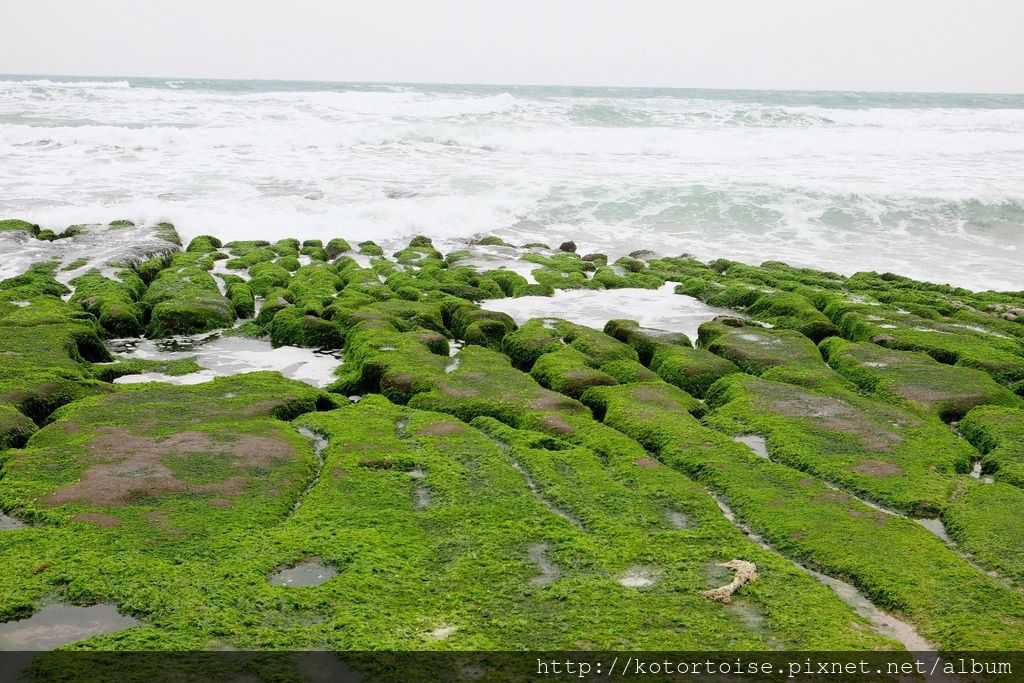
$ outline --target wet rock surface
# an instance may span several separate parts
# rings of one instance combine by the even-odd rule
[[[1006,314],[1024,308],[1019,292],[975,292],[869,273],[846,276],[771,263],[758,266],[637,252],[625,258],[480,238],[451,250],[422,235],[403,246],[327,241],[230,242],[203,235],[181,249],[170,226],[91,226],[51,240],[20,224],[0,234],[0,285],[0,491],[0,571],[0,644],[44,648],[74,642],[117,649],[416,649],[424,647],[706,649],[1021,649],[1024,645],[1024,567],[1019,510],[1024,504],[1024,325]],[[47,603],[70,587],[108,602],[87,608]],[[120,616],[113,604],[129,605],[136,618]],[[731,585],[719,600],[704,592]]]

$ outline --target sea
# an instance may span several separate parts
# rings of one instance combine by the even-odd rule
[[[126,218],[141,223],[172,221],[185,238],[209,232],[224,239],[345,238],[395,244],[421,233],[451,245],[481,235],[498,235],[514,243],[575,241],[580,251],[620,255],[639,249],[755,263],[777,260],[849,274],[861,270],[890,271],[976,289],[1024,290],[1024,95],[668,89],[15,76],[0,76],[0,218],[21,217],[58,230],[68,225]]]

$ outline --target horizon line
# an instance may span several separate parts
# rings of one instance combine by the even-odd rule
[[[596,88],[634,90],[697,90],[730,92],[767,92],[881,94],[898,95],[968,95],[991,96],[1024,96],[1024,92],[1017,91],[921,90],[906,89],[896,90],[874,90],[841,88],[837,89],[819,88],[770,88],[706,86],[622,85],[516,83],[510,82],[427,81],[351,80],[331,80],[300,78],[236,77],[162,76],[35,73],[0,73],[0,78],[15,78],[20,79],[47,78],[131,80],[200,81],[294,83],[312,83],[346,85],[448,86],[481,87],[546,88]]]

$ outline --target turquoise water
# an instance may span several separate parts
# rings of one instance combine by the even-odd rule
[[[209,231],[230,237],[354,237],[396,242],[420,231],[453,241],[486,232],[521,241],[575,239],[582,249],[622,253],[640,248],[756,262],[773,259],[849,272],[861,269],[891,270],[966,286],[1022,289],[1024,280],[1016,263],[1024,246],[1024,95],[826,92],[328,83],[314,82],[0,76],[0,214],[23,216],[51,226],[126,217],[139,221],[172,220],[187,236]]]

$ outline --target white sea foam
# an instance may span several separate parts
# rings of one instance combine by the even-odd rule
[[[576,240],[582,249],[621,254],[637,248],[754,261],[773,259],[849,272],[861,269],[888,270],[976,287],[1022,288],[1015,256],[1024,246],[1024,97],[932,96],[901,97],[866,94],[687,93],[477,88],[167,81],[50,79],[0,80],[0,217],[21,216],[52,227],[126,217],[144,223],[172,220],[186,238],[207,231],[229,238],[330,237],[388,240],[423,232],[447,239],[491,232],[518,242]]]

